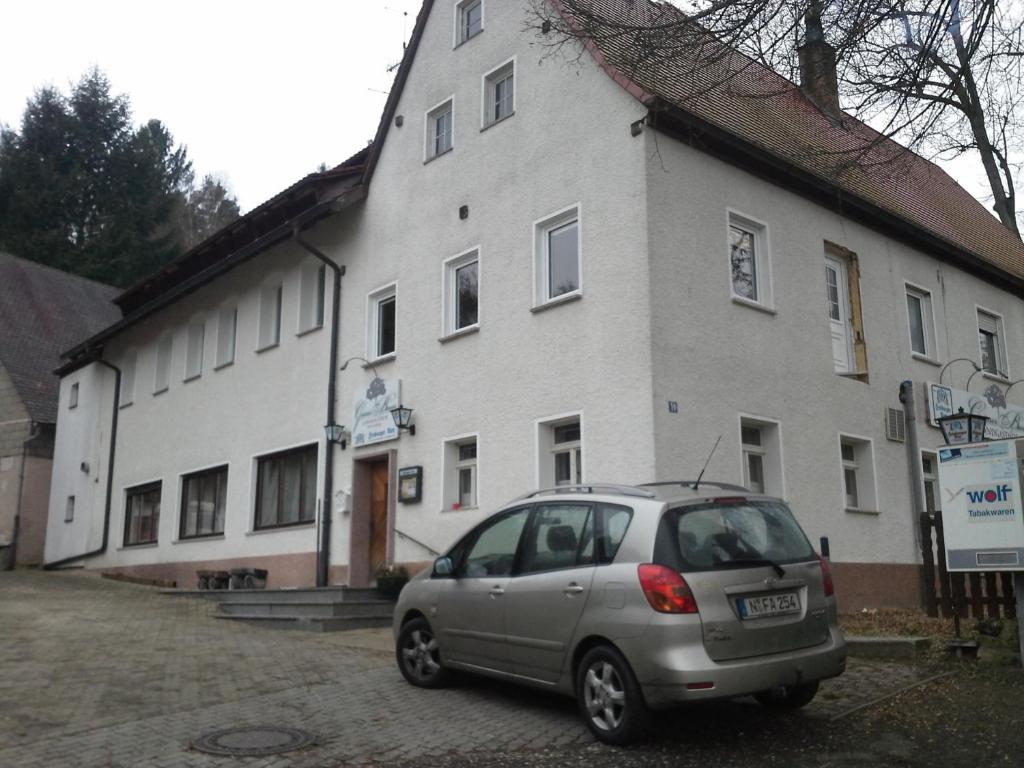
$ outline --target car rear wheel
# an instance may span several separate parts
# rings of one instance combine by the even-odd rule
[[[446,685],[450,680],[451,672],[442,666],[440,650],[437,639],[427,620],[421,617],[410,620],[402,626],[396,645],[396,657],[400,671],[408,682],[418,687],[437,688]]]
[[[578,705],[586,723],[593,734],[603,742],[616,745],[623,745],[633,741],[643,735],[647,728],[650,715],[638,683],[629,665],[619,652],[609,646],[598,646],[586,652],[577,669],[576,690]]]
[[[784,686],[772,689],[755,694],[755,698],[764,706],[780,709],[798,709],[810,703],[815,697],[819,688],[818,680],[813,682],[794,686]]]

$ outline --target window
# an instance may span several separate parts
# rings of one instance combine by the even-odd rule
[[[535,224],[535,250],[537,286],[536,304],[542,304],[556,298],[579,292],[581,287],[580,270],[579,207],[572,207]]]
[[[317,445],[312,445],[258,458],[257,470],[256,529],[298,524],[313,521],[316,515]]]
[[[931,298],[930,292],[906,283],[906,298],[911,350],[913,354],[933,359],[937,358]]]
[[[780,428],[777,422],[745,416],[740,416],[740,430],[743,485],[755,493],[784,497],[784,487],[781,454]]]
[[[119,403],[121,407],[129,405],[133,402],[137,356],[135,352],[126,353],[121,362],[121,384],[119,398]]]
[[[181,511],[179,538],[184,539],[223,534],[226,504],[228,467],[224,466],[184,476],[182,480]]]
[[[325,264],[314,264],[303,265],[300,274],[300,299],[298,329],[299,334],[324,326],[324,312],[326,269]]]
[[[539,452],[538,483],[539,487],[548,487],[581,484],[583,476],[581,418],[578,416],[560,418],[538,423],[538,442]]]
[[[161,337],[157,344],[155,372],[154,377],[154,388],[153,393],[158,394],[167,390],[169,385],[170,368],[173,351],[173,336],[170,331]]]
[[[218,328],[216,358],[216,367],[220,368],[233,363],[235,352],[237,317],[237,306],[221,308],[218,317]]]
[[[1005,378],[1009,378],[1004,339],[1002,318],[997,314],[978,309],[977,317],[982,369],[987,373]]]
[[[528,508],[513,511],[486,525],[476,536],[466,558],[464,573],[465,577],[474,578],[506,576],[511,574],[521,535],[528,516]]]
[[[197,378],[202,375],[205,337],[205,327],[203,322],[198,322],[189,325],[187,330],[186,359],[184,377],[185,381]]]
[[[372,293],[368,298],[368,358],[375,359],[394,354],[396,350],[396,286],[392,285]]]
[[[849,511],[875,511],[877,507],[875,488],[875,479],[872,443],[869,439],[840,435],[840,448],[844,501],[845,508]]]
[[[485,127],[511,116],[514,112],[514,60],[506,63],[484,76],[484,107],[483,126]]]
[[[483,0],[464,0],[455,5],[455,21],[456,27],[455,44],[458,45],[473,37],[483,30]]]
[[[65,513],[64,522],[71,522],[74,520],[75,504],[75,496],[72,495],[67,497]]]
[[[448,335],[478,325],[479,263],[478,251],[474,251],[447,260],[444,265],[444,318],[443,335]]]
[[[157,482],[128,489],[126,493],[126,509],[124,542],[125,546],[153,543],[157,542],[161,495],[161,483]]]
[[[585,504],[552,504],[538,506],[530,530],[524,539],[521,573],[533,573],[577,567],[594,564],[594,522],[592,506]]]
[[[282,304],[282,284],[264,286],[260,292],[258,339],[257,351],[262,351],[277,346],[280,340],[280,323]]]
[[[445,473],[442,504],[442,510],[472,509],[478,507],[477,490],[477,436],[456,437],[444,443],[444,461]]]
[[[426,118],[426,150],[425,159],[429,160],[450,151],[453,147],[453,99],[449,99],[429,112]]]
[[[859,281],[859,264],[855,254],[841,247],[827,244],[825,260],[825,280],[827,307],[832,343],[833,362],[836,373],[851,376],[867,382],[867,358],[863,327]]]
[[[730,211],[728,218],[728,233],[730,260],[730,274],[732,297],[767,306],[771,306],[771,285],[768,260],[767,229],[764,225]]]
[[[79,394],[79,382],[72,383],[69,391],[68,406],[69,409],[73,409],[78,406]]]
[[[937,503],[939,486],[937,470],[936,455],[933,453],[924,452],[922,455],[922,469],[924,489],[924,495],[925,511],[929,513],[933,513],[939,508]]]

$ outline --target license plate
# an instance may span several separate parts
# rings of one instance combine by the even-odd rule
[[[740,618],[745,620],[799,613],[801,609],[798,594],[793,592],[744,598],[737,599],[737,607]]]

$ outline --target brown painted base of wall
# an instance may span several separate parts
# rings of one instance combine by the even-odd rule
[[[921,590],[923,566],[914,564],[847,563],[831,563],[840,613],[848,613],[867,608],[903,608],[914,609],[924,607]]]
[[[259,568],[268,570],[267,588],[306,587],[315,586],[316,552],[294,554],[201,561],[152,564],[107,568],[101,569],[106,573],[162,582],[175,582],[178,589],[195,589],[198,585],[197,570],[220,570],[229,571],[234,568]]]

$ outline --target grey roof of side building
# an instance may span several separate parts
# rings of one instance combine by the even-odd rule
[[[53,372],[60,362],[60,353],[120,319],[122,313],[111,301],[120,292],[117,288],[0,252],[0,358],[32,420],[43,423],[56,423],[59,380]]]

